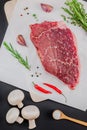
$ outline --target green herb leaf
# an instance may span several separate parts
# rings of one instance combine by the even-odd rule
[[[86,32],[87,30],[87,14],[84,8],[84,5],[80,2],[77,1],[79,0],[66,0],[65,4],[66,6],[67,7],[62,7],[62,8],[64,11],[65,12],[70,16],[68,17],[67,18],[65,15],[66,19],[70,20],[72,24],[81,26]],[[64,14],[63,16],[62,14],[63,18],[64,20]]]
[[[23,58],[17,50],[15,50],[11,44],[10,42],[9,46],[5,41],[3,44],[7,50],[11,52],[12,56],[16,58],[20,64],[23,64],[21,65],[26,66],[24,67],[30,70],[30,65],[28,63],[28,59],[26,55],[26,59]]]

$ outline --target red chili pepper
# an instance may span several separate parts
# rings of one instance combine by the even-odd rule
[[[64,96],[65,100],[66,103],[67,101],[67,100],[65,96],[61,90],[55,86],[51,84],[46,83],[42,83],[45,85],[53,89],[60,94],[62,94]]]
[[[59,93],[60,94],[62,94],[62,91],[55,86],[51,84],[46,83],[42,83],[45,85],[53,89]]]
[[[45,93],[46,94],[50,94],[53,93],[43,88],[37,84],[36,84],[33,82],[35,88],[41,92]]]

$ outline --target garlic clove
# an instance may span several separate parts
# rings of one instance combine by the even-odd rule
[[[17,43],[23,46],[26,46],[26,43],[24,38],[23,35],[19,34],[17,37]]]
[[[52,6],[48,4],[41,3],[41,6],[42,10],[49,13],[50,12],[53,10],[53,6]]]

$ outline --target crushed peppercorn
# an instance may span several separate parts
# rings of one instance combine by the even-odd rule
[[[29,13],[26,14],[29,15]]]

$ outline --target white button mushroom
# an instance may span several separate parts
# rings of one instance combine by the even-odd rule
[[[33,105],[29,105],[29,106],[24,107],[21,112],[22,115],[25,120],[26,118],[29,122],[29,129],[32,129],[36,127],[35,119],[39,117],[40,114],[40,110],[38,109],[39,108]]]
[[[16,105],[20,108],[24,107],[23,106],[22,100],[24,99],[24,94],[21,90],[15,89],[17,90],[13,90],[13,91],[9,93],[8,98],[9,105],[10,104],[14,106],[16,106]]]
[[[20,125],[22,123],[24,119],[19,116],[20,112],[19,113],[19,109],[14,107],[15,108],[12,108],[7,112],[6,117],[6,121],[10,124],[14,124],[12,123],[18,122]]]

